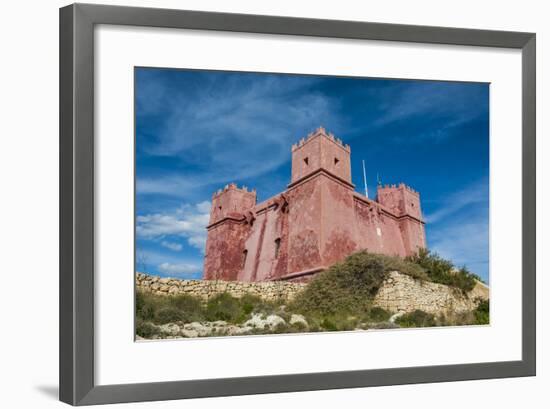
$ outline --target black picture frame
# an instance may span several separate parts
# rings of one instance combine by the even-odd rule
[[[73,4],[60,9],[60,345],[60,400],[73,405],[81,405],[314,390],[526,376],[535,375],[536,358],[535,272],[536,224],[535,115],[536,93],[535,81],[536,35],[532,33],[464,29],[235,14],[83,4]],[[522,320],[522,360],[514,361],[335,372],[230,378],[113,385],[96,385],[94,381],[94,42],[94,27],[98,24],[122,25],[324,37],[509,48],[522,50]]]

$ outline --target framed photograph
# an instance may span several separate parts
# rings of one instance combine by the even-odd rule
[[[60,400],[75,405],[158,400],[526,376],[535,375],[535,33],[525,33],[95,5],[75,4],[60,9]]]

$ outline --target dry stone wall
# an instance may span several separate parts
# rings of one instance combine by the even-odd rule
[[[465,295],[461,290],[441,284],[417,280],[407,275],[395,271],[390,273],[379,290],[374,300],[375,305],[390,311],[397,312],[411,312],[418,309],[432,314],[447,313],[461,313],[473,310],[477,307],[480,299],[489,299],[489,290],[487,286],[482,283],[478,282],[472,291]]]
[[[475,309],[480,299],[489,299],[489,290],[487,286],[479,282],[469,294],[463,294],[460,290],[445,285],[418,280],[395,271],[390,273],[379,290],[374,300],[374,305],[393,312],[411,312],[417,309],[434,314],[453,312],[460,313]],[[239,298],[246,294],[256,295],[265,300],[291,299],[308,284],[284,281],[250,282],[207,280],[186,280],[171,278],[162,278],[137,272],[136,277],[136,285],[138,290],[161,295],[168,295],[187,294],[207,300],[214,295],[225,292]]]
[[[137,272],[136,277],[136,283],[137,289],[146,292],[162,295],[169,295],[186,294],[199,297],[205,300],[219,293],[226,292],[238,298],[246,294],[256,295],[265,300],[275,300],[280,299],[291,300],[306,284],[282,281],[249,282],[211,280],[186,280],[171,278],[162,278]]]

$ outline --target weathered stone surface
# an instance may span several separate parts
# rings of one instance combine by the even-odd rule
[[[261,329],[265,329],[266,327],[272,329],[276,327],[281,324],[285,324],[284,319],[276,315],[272,314],[263,319],[263,314],[253,314],[251,318],[243,324],[246,327]]]
[[[473,290],[467,294],[463,293],[458,289],[440,284],[418,280],[395,271],[389,273],[388,277],[378,292],[374,300],[375,305],[395,313],[404,312],[411,312],[418,309],[432,314],[449,313],[462,313],[475,309],[480,299],[488,300],[489,296],[488,287],[479,282]]]
[[[255,328],[264,329],[266,324],[262,314],[253,314],[251,318],[243,324],[247,327]]]
[[[181,328],[176,324],[172,323],[167,323],[169,324],[164,324],[159,326],[160,329],[165,333],[174,336],[180,335]]]
[[[289,322],[292,325],[299,324],[297,325],[302,325],[306,327],[308,326],[308,323],[304,316],[299,314],[292,314],[290,319]]]
[[[136,284],[137,290],[162,295],[170,295],[187,294],[201,298],[205,300],[219,293],[226,292],[238,298],[246,294],[255,295],[267,301],[280,300],[290,300],[300,291],[304,288],[306,284],[282,281],[256,282],[217,281],[203,280],[188,280],[170,279],[170,285],[164,284],[165,288],[152,276],[141,273],[136,273]]]
[[[267,316],[265,320],[267,326],[271,328],[274,328],[278,326],[279,325],[283,325],[285,324],[285,320],[282,318],[276,315],[272,314],[272,315]]]
[[[205,336],[210,335],[214,326],[213,323],[209,323],[193,322],[192,323],[184,324],[183,329],[187,331],[192,331],[196,332],[199,336]]]

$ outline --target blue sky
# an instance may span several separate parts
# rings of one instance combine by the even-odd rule
[[[285,189],[290,179],[290,146],[321,125],[351,146],[352,178],[359,192],[363,190],[361,160],[366,161],[369,192],[375,192],[377,172],[384,184],[404,182],[420,192],[429,248],[460,266],[464,265],[488,281],[489,153],[489,84],[473,83],[311,76],[140,68],[136,68],[136,213],[137,268],[155,274],[199,279],[202,275],[202,261],[212,192],[231,182],[255,188],[261,201]]]

